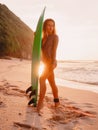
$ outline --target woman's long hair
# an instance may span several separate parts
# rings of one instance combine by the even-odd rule
[[[43,34],[42,39],[45,39],[47,36],[47,32],[46,27],[48,22],[51,21],[54,23],[54,27],[53,34],[56,34],[55,21],[53,19],[49,18],[50,19],[46,19],[43,24]]]

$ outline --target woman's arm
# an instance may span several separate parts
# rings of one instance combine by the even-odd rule
[[[57,65],[56,56],[57,47],[58,45],[58,41],[59,39],[57,35],[55,35],[53,40],[53,44],[52,55],[52,61],[53,67],[54,69]]]

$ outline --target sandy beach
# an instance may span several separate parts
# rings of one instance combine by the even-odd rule
[[[59,89],[60,102],[60,106],[57,108],[54,107],[53,98],[52,94],[51,89],[48,83],[47,84],[47,92],[44,101],[44,106],[42,110],[41,109],[41,114],[36,113],[36,107],[29,106],[27,105],[29,100],[27,95],[25,94],[25,90],[30,86],[31,74],[31,61],[12,58],[11,59],[11,60],[4,59],[0,59],[0,130],[98,130],[98,95],[97,91],[93,91],[88,89],[84,89],[82,88],[86,88],[90,86],[93,88],[97,88],[98,85],[92,85],[85,83],[78,83],[74,81],[70,80],[65,80],[67,79],[61,76],[63,75],[59,75],[60,70],[59,68],[61,64],[59,63],[58,62],[58,67],[55,71],[57,85]],[[61,83],[60,77],[62,77],[64,82],[65,83]],[[78,87],[83,89],[77,89],[79,88]]]

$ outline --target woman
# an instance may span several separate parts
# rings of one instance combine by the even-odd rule
[[[38,104],[37,109],[39,112],[43,105],[43,100],[45,96],[46,90],[46,84],[45,82],[47,78],[52,89],[52,91],[54,98],[55,107],[57,107],[59,105],[58,90],[58,89],[55,82],[54,75],[54,69],[55,69],[57,65],[56,56],[56,52],[58,44],[58,36],[56,35],[55,28],[55,21],[52,19],[47,19],[44,21],[43,28],[43,32],[42,47],[42,62],[43,62],[45,66],[44,71],[41,76],[40,79],[40,92]]]

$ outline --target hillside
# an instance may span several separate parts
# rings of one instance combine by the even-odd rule
[[[21,58],[29,59],[31,56],[31,48],[33,41],[33,31],[18,17],[4,5],[2,4],[0,4],[0,57],[5,56],[10,56],[14,57]]]

